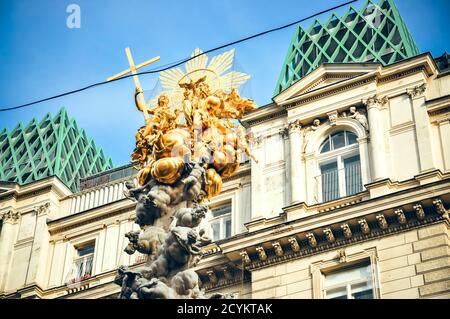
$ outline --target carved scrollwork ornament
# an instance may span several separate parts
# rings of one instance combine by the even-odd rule
[[[346,251],[344,250],[340,250],[338,251],[339,263],[343,263],[347,262],[347,258]]]
[[[447,210],[444,205],[441,199],[437,199],[433,201],[433,206],[434,204],[437,213],[447,219],[449,219],[449,215]]]
[[[335,238],[333,233],[331,229],[332,228],[327,228],[323,229],[323,232],[328,242],[331,243],[335,242]]]
[[[358,221],[359,225],[360,225],[361,231],[363,234],[368,235],[370,233],[370,229],[368,224],[366,220],[364,219],[362,219]]]
[[[344,224],[341,225],[342,232],[343,230],[344,237],[348,239],[352,237],[352,232],[350,226],[346,223]]]
[[[403,225],[404,224],[406,224],[407,220],[403,210],[402,209],[398,209],[394,211],[394,212],[397,217],[399,223]]]
[[[301,125],[299,120],[294,120],[296,121],[291,122],[288,124],[288,128],[289,134],[295,133],[296,132],[300,132],[302,126]]]
[[[251,260],[247,252],[245,250],[240,252],[240,255],[242,259],[242,261],[244,265],[245,267],[245,265],[249,265],[251,262]]]
[[[413,206],[413,208],[416,212],[416,216],[419,220],[423,220],[425,217],[425,212],[422,205],[420,204],[416,204],[418,205]]]
[[[218,281],[218,279],[214,271],[215,270],[208,270],[206,273],[211,283],[216,284]]]
[[[284,255],[284,252],[280,243],[278,242],[273,242],[272,245],[274,249],[275,253],[276,256],[280,257]]]
[[[339,116],[338,112],[336,111],[332,111],[334,112],[327,113],[329,121],[331,126],[335,126],[337,122],[337,120]]]
[[[233,275],[229,267],[228,266],[224,266],[223,265],[222,270],[224,274],[225,279],[230,280],[234,279],[233,278]]]
[[[290,243],[292,251],[296,252],[300,251],[300,246],[296,238],[294,237],[289,237],[288,240],[289,244]]]
[[[306,234],[306,237],[310,246],[313,248],[317,247],[318,244],[316,239],[314,233],[311,232]]]
[[[384,215],[382,214],[380,214],[376,216],[376,218],[378,222],[379,227],[384,230],[388,228],[388,224],[386,219]]]
[[[268,258],[266,253],[263,247],[262,246],[258,246],[257,248],[256,246],[256,251],[260,260],[262,261],[266,261],[267,259]]]

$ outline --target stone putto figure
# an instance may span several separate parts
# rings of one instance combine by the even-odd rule
[[[359,112],[356,108],[357,107],[350,107],[350,113],[349,118],[351,118],[355,119],[363,126],[366,131],[369,131],[369,125],[367,119],[367,117],[363,114]]]

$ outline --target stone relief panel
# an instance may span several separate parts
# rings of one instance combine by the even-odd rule
[[[274,134],[267,137],[264,141],[264,152],[265,166],[268,166],[279,163],[284,161],[284,143],[281,134]]]
[[[412,110],[411,102],[408,95],[400,95],[400,96],[392,98],[390,102],[390,106],[389,109],[390,111],[391,127],[395,127],[402,124],[408,123],[413,121]]]
[[[265,187],[265,192],[260,195],[265,197],[263,198],[270,198],[270,201],[265,201],[266,204],[262,207],[265,211],[266,215],[277,214],[281,212],[281,207],[283,207],[285,203],[284,202],[285,198],[284,195],[285,181],[284,174],[281,172],[277,173],[274,173],[265,177],[264,181]]]

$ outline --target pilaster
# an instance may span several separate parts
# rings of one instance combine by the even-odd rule
[[[425,101],[426,84],[423,84],[410,89],[406,89],[411,101],[414,116],[416,135],[420,164],[420,172],[423,172],[435,169],[436,167],[434,162],[433,149],[431,141],[431,127]]]

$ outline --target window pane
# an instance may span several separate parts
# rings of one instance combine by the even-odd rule
[[[321,174],[322,194],[322,198],[323,202],[330,201],[339,198],[339,183],[337,166],[337,162],[325,165],[321,165]]]
[[[356,268],[352,268],[346,269],[326,275],[326,287],[344,284],[350,282],[365,279],[371,278],[371,269],[370,264],[366,266],[361,266]]]
[[[85,255],[94,253],[94,251],[95,245],[93,244],[91,245],[90,245],[80,248],[77,249],[78,255],[79,256],[85,256]]]
[[[346,286],[338,288],[335,289],[329,290],[326,293],[326,298],[329,299],[347,299],[347,293]]]
[[[362,187],[361,170],[360,160],[359,156],[355,156],[344,160],[345,173],[346,191],[347,196],[353,195],[358,193],[362,191]]]
[[[213,241],[216,241],[220,239],[220,225],[219,221],[216,221],[211,224],[212,236]]]
[[[322,153],[329,152],[330,150],[330,141],[328,137],[325,142],[324,141],[320,149],[320,153]]]
[[[359,266],[345,269],[325,275],[325,286],[326,297],[330,299],[347,299],[347,288],[353,299],[373,299],[372,279],[371,266],[366,264]]]
[[[226,214],[231,213],[231,205],[226,205],[228,206],[224,206],[212,209],[212,213],[213,217],[217,217]]]
[[[352,295],[354,299],[373,299],[373,290],[371,289],[363,291],[362,292],[354,293]]]
[[[332,146],[333,150],[334,150],[345,147],[345,132],[342,131],[332,135]]]
[[[357,137],[354,133],[350,132],[347,132],[347,136],[348,144],[349,145],[357,144]]]
[[[231,218],[229,218],[225,220],[225,235],[224,239],[225,238],[231,237]]]

